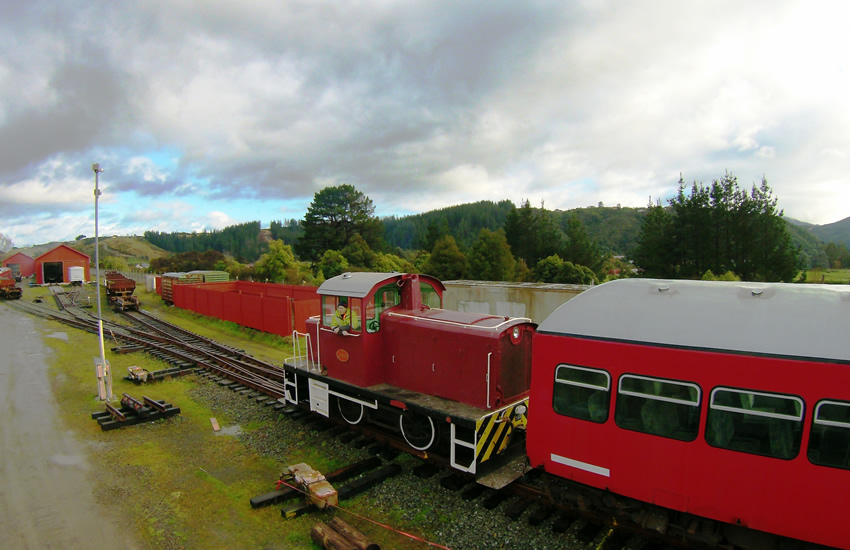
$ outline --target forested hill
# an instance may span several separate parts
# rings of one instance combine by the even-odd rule
[[[843,243],[850,249],[850,216],[840,221],[829,224],[817,226],[809,226],[808,230],[817,237],[824,243],[834,242],[839,244]]]
[[[422,248],[430,227],[453,236],[461,247],[469,247],[483,227],[494,231],[503,228],[505,219],[514,205],[511,201],[506,200],[498,203],[488,201],[459,205],[401,218],[392,217],[383,219],[387,243],[391,246],[406,249]],[[611,254],[630,256],[635,250],[646,208],[597,206],[563,210],[550,211],[562,231],[573,214],[584,224],[590,237],[606,252]],[[840,222],[822,226],[801,223],[786,219],[793,243],[812,261],[823,255],[823,245],[828,242],[846,243],[850,248],[850,217]]]
[[[394,216],[382,219],[385,232],[385,240],[390,246],[408,250],[423,248],[428,236],[429,227],[443,234],[451,234],[461,247],[469,247],[477,238],[481,229],[486,228],[494,231],[503,228],[507,217],[514,205],[509,199],[498,202],[486,201],[458,205],[414,215],[398,218]]]
[[[451,234],[461,248],[469,248],[476,239],[483,227],[493,231],[504,228],[506,219],[515,206],[509,199],[498,202],[486,201],[458,205],[405,217],[388,217],[381,220],[384,226],[386,243],[392,248],[410,250],[426,248],[425,244],[434,240],[434,236]],[[260,231],[260,222],[250,222],[211,232],[189,234],[146,232],[144,237],[151,243],[171,252],[216,250],[233,256],[243,262],[253,262],[265,251],[267,238],[281,239],[288,244],[293,244],[302,232],[300,221],[289,220],[284,223],[272,221],[271,230]],[[629,256],[634,252],[647,208],[597,206],[550,212],[557,225],[564,230],[570,217],[575,215],[586,228],[588,234],[606,253]],[[817,226],[786,219],[794,245],[799,245],[806,256],[806,263],[820,264],[826,258],[822,247],[829,242],[843,243],[850,248],[850,218],[832,224]]]

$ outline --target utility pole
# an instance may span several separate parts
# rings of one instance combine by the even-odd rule
[[[99,189],[99,173],[104,171],[97,162],[91,165],[95,175],[95,187],[94,191],[95,201],[95,260],[96,282],[96,294],[100,356],[100,362],[95,361],[95,368],[98,381],[98,398],[102,401],[110,401],[113,399],[111,369],[105,357],[105,353],[100,291],[100,281],[99,272],[100,268],[99,255],[98,212],[98,200],[101,193]]]

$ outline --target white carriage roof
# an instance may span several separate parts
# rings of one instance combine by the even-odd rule
[[[850,287],[839,285],[823,285],[640,279],[622,279],[594,287],[563,304],[539,326],[539,332],[594,338],[723,351],[819,359],[843,362],[850,361],[847,330],[850,325]]]
[[[318,294],[323,295],[343,296],[357,298],[362,298],[366,296],[372,288],[385,281],[389,281],[399,277],[403,274],[397,272],[387,273],[361,272],[352,272],[350,273],[344,273],[327,280],[321,284],[317,291]]]

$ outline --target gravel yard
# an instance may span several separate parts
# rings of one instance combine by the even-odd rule
[[[440,485],[441,473],[423,480],[411,472],[419,462],[411,457],[398,457],[407,466],[402,474],[369,491],[367,497],[370,510],[369,517],[392,517],[409,524],[421,525],[431,531],[430,541],[453,549],[574,549],[590,547],[577,542],[572,533],[582,525],[575,525],[565,534],[554,534],[551,529],[551,519],[536,527],[530,527],[524,517],[514,522],[504,515],[503,505],[493,510],[484,509],[480,499],[470,502],[462,501],[460,493],[447,490]],[[192,390],[192,397],[224,413],[235,422],[244,423],[268,420],[264,428],[242,433],[236,436],[256,452],[273,457],[283,464],[299,459],[287,455],[293,438],[315,438],[317,443],[323,441],[323,450],[346,462],[352,462],[369,456],[368,451],[317,434],[301,421],[280,418],[282,414],[204,379],[200,379],[196,389]],[[352,523],[363,524],[363,520],[351,520]],[[417,547],[428,548],[423,542]]]

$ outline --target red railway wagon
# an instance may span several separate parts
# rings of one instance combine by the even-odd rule
[[[104,283],[108,300],[114,309],[119,310],[139,310],[139,301],[137,297],[133,296],[136,286],[136,282],[132,279],[128,278],[119,272],[107,272],[105,275],[105,281]]]
[[[850,352],[846,332],[850,318],[850,293],[846,287],[834,286],[625,279],[598,286],[565,303],[540,325],[535,341],[531,402],[533,409],[527,435],[527,452],[531,465],[568,479],[667,508],[725,522],[726,537],[733,541],[739,526],[835,547],[850,548],[850,531],[846,519],[850,480]]]
[[[511,319],[498,316],[441,310],[444,287],[440,281],[425,275],[393,273],[347,273],[325,281],[317,291],[321,299],[322,314],[308,320],[308,343],[302,356],[284,361],[289,387],[285,400],[302,405],[325,416],[338,415],[351,425],[366,422],[390,427],[401,434],[413,449],[445,457],[455,469],[480,475],[508,458],[513,451],[521,456],[530,380],[530,348],[535,325],[527,319]],[[342,302],[349,309],[347,336],[333,331],[334,313]]]

